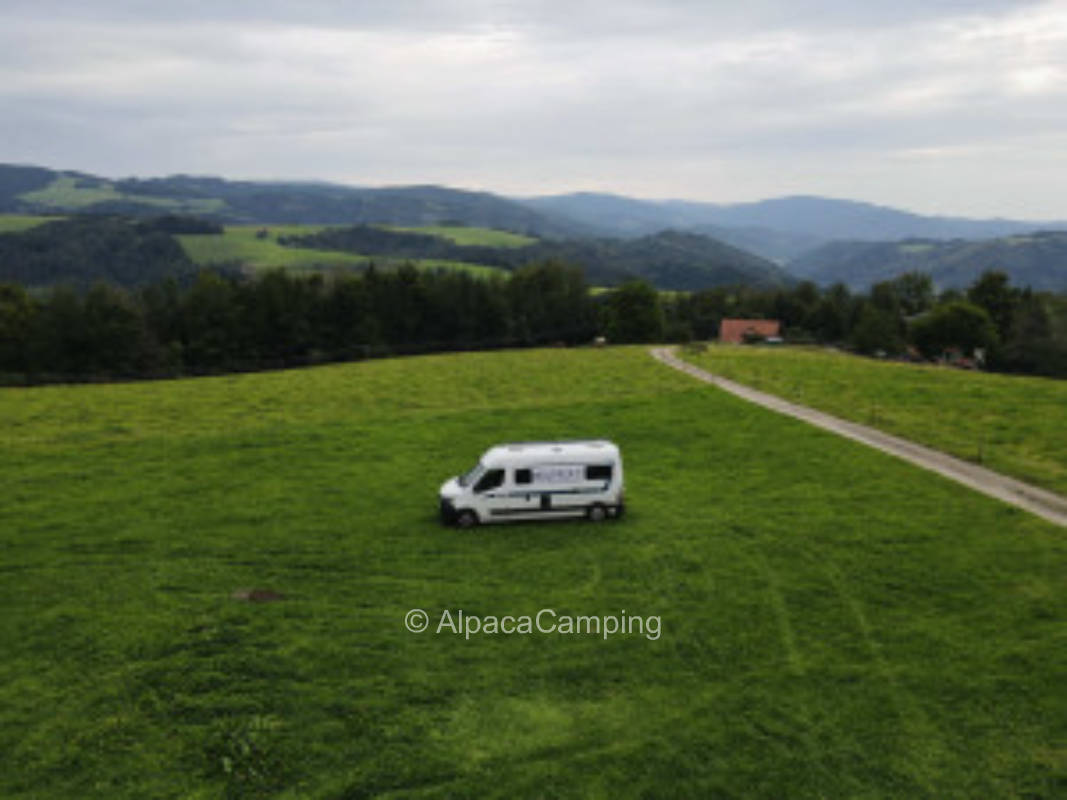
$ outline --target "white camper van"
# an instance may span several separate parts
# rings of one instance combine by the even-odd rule
[[[624,510],[622,461],[618,447],[609,440],[530,442],[501,444],[486,451],[477,465],[465,474],[446,481],[440,488],[440,514],[443,522],[469,528],[479,523],[511,520],[584,516],[594,521],[621,516]]]

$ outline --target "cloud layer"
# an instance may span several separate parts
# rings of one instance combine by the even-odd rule
[[[1067,218],[1060,187],[1067,185],[1067,2],[900,1],[887,10],[841,0],[730,3],[577,0],[573,2],[278,3],[189,2],[169,8],[130,0],[94,3],[8,1],[0,11],[0,161],[30,162],[117,175],[192,172],[248,177],[316,178],[362,184],[434,182],[519,194],[585,190],[729,201],[801,192],[856,197],[931,212]]]

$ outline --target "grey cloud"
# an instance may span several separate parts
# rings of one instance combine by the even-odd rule
[[[974,187],[976,171],[1004,170],[990,185],[1030,181],[1033,203],[1057,203],[1047,186],[1067,179],[1062,158],[1049,160],[1067,127],[1067,3],[902,0],[889,6],[832,0],[820,2],[583,2],[265,3],[73,3],[9,0],[0,11],[0,104],[1,160],[20,160],[120,174],[186,171],[249,177],[307,177],[385,183],[434,181],[521,193],[589,188],[725,200],[791,191],[828,192],[856,186],[864,199],[901,201],[912,178],[912,207],[961,197],[959,186]]]
[[[892,3],[865,3],[852,0],[750,0],[740,3],[735,0],[508,0],[395,0],[391,2],[351,2],[347,0],[305,0],[297,4],[286,0],[264,0],[254,3],[213,0],[186,0],[181,3],[160,3],[149,0],[111,0],[89,3],[79,0],[6,0],[4,14],[10,17],[109,22],[190,21],[254,24],[320,25],[377,29],[432,30],[518,25],[558,31],[578,31],[583,35],[610,35],[617,32],[662,33],[670,29],[682,36],[692,31],[751,30],[763,27],[788,28],[863,27],[898,24],[956,16],[1008,12],[1039,4],[1040,0],[898,0]]]

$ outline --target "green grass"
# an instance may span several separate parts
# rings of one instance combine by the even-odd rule
[[[434,259],[415,259],[412,263],[421,270],[438,270],[463,271],[477,278],[487,278],[495,276],[502,277],[508,275],[508,271],[497,267],[457,261]]]
[[[745,403],[653,362],[643,350],[606,348],[421,357],[285,372],[155,383],[0,390],[5,501],[0,507],[0,642],[0,795],[12,798],[419,797],[1052,798],[1067,787],[1067,646],[1067,543],[1062,530],[879,453]],[[463,532],[439,527],[434,518],[437,486],[499,440],[610,435],[624,450],[629,515],[619,523],[521,524]],[[661,637],[477,636],[404,632],[403,616],[412,607],[480,614],[621,614],[662,617]],[[249,604],[231,594],[255,586],[283,593],[280,603]]]
[[[688,290],[657,289],[658,294],[662,300],[673,301],[684,297],[693,293]],[[614,291],[619,287],[611,286],[591,286],[590,293],[595,296]]]
[[[431,226],[415,227],[383,226],[390,230],[419,233],[447,239],[460,246],[482,246],[500,248],[518,248],[537,242],[535,238],[506,231],[484,228],[460,226]]]
[[[112,183],[99,183],[92,187],[78,187],[79,179],[72,176],[59,175],[44,188],[22,194],[21,199],[30,202],[46,205],[70,208],[79,208],[101,202],[124,200],[123,195],[114,188]]]
[[[309,235],[329,226],[304,226],[290,225],[280,226],[240,225],[226,227],[224,234],[183,234],[176,237],[191,260],[200,265],[235,262],[254,269],[270,269],[282,267],[299,271],[319,268],[363,266],[370,260],[365,256],[334,251],[287,247],[278,243],[277,235]],[[257,231],[268,230],[268,237],[257,239]]]
[[[0,234],[5,233],[15,233],[27,230],[38,226],[45,223],[54,221],[64,218],[59,216],[16,215],[0,214]]]
[[[201,265],[235,262],[252,269],[259,270],[283,267],[295,271],[361,267],[372,261],[381,264],[387,263],[387,258],[337,251],[289,247],[279,244],[276,237],[307,235],[335,226],[317,225],[239,225],[226,227],[223,234],[189,234],[176,236],[191,259]],[[439,269],[462,270],[479,277],[506,274],[502,269],[461,262],[431,259],[415,259],[411,261],[420,269]],[[268,237],[258,239],[257,232],[267,229]]]
[[[221,210],[226,204],[219,198],[192,198],[183,200],[145,195],[130,194],[119,192],[112,183],[101,181],[92,186],[79,185],[82,179],[67,175],[60,175],[44,188],[20,195],[20,199],[32,203],[60,208],[79,209],[103,202],[116,201],[127,201],[160,207],[161,211],[178,211],[186,213],[209,213]]]
[[[701,354],[682,354],[696,365],[728,378],[847,419],[872,426],[982,464],[994,470],[1067,494],[1067,381],[964,371],[934,366],[883,362],[817,348],[765,348],[714,346]]]

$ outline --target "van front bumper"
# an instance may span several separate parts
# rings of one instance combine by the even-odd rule
[[[439,503],[439,513],[441,522],[447,525],[453,525],[456,521],[457,515],[455,507],[452,501],[447,498],[440,498]]]

